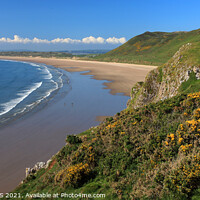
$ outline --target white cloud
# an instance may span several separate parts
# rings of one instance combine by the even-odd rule
[[[8,40],[4,37],[2,37],[1,39],[0,37],[0,42],[6,42]]]
[[[101,37],[98,37],[96,38],[92,36],[88,37],[82,39],[82,43],[91,44],[89,43],[97,44],[98,43],[103,44],[105,41],[105,39]]]
[[[5,40],[2,42],[15,43],[26,43],[31,42],[31,40],[27,38],[22,38],[17,35],[16,36],[15,34],[13,39],[8,38],[0,38],[0,42],[1,40],[1,39]]]
[[[30,41],[30,42],[35,43],[49,43],[51,42],[45,39],[39,39],[35,37],[31,40]]]
[[[80,43],[81,41],[82,40],[78,40],[69,38],[63,38],[65,39],[61,38],[58,38],[51,40],[50,43],[70,43],[71,44],[76,43]]]
[[[44,39],[40,39],[35,37],[33,39],[25,38],[21,38],[20,36],[16,35],[15,34],[13,39],[9,38],[5,38],[5,37],[0,38],[0,42],[9,43],[24,43],[22,44],[31,43],[35,43],[40,44],[38,43],[49,44],[57,44],[61,43],[74,44],[107,44],[122,44],[126,42],[126,41],[125,37],[119,38],[114,37],[110,37],[106,39],[102,38],[103,37],[98,37],[96,38],[92,36],[86,37],[80,40],[79,39],[63,38],[58,38],[51,40]]]
[[[107,43],[116,44],[120,44],[121,43],[122,44],[126,42],[126,41],[125,37],[120,38],[112,37],[113,38],[110,37],[107,39],[106,40]]]

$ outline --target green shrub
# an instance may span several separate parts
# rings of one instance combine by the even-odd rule
[[[78,144],[82,142],[82,140],[78,137],[74,135],[68,135],[66,139],[66,143],[67,142],[70,144]]]

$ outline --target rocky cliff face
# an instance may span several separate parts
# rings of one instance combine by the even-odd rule
[[[193,44],[187,43],[181,47],[169,61],[164,65],[156,69],[151,71],[147,76],[144,83],[141,82],[136,84],[132,89],[131,98],[131,105],[135,108],[145,105],[152,102],[156,102],[162,100],[172,97],[178,94],[180,90],[179,90],[182,83],[186,81],[190,78],[191,73],[195,74],[196,80],[200,79],[200,66],[195,62],[186,62],[191,59],[188,58],[188,51],[193,48]]]

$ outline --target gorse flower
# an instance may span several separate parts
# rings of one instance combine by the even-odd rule
[[[55,178],[56,181],[60,181],[58,180],[62,179],[62,182],[63,186],[66,185],[75,187],[76,186],[81,184],[84,178],[88,176],[91,171],[91,170],[88,164],[78,163],[80,164],[78,164],[71,166],[64,170],[59,171]]]
[[[200,98],[200,92],[198,92],[194,93],[188,94],[188,97],[191,98],[195,99],[196,98]]]

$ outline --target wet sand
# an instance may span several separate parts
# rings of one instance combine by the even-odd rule
[[[90,71],[84,74],[93,75],[93,79],[100,80],[106,80],[111,82],[104,83],[105,87],[106,88],[111,89],[111,93],[114,94],[118,93],[122,93],[127,96],[130,96],[130,93],[131,89],[136,82],[140,81],[144,81],[145,78],[148,72],[153,69],[157,67],[155,66],[151,66],[134,64],[118,63],[91,61],[85,61],[68,59],[46,58],[22,57],[18,57],[0,56],[0,60],[1,59],[20,60],[40,63],[44,63],[48,65],[53,65],[54,67],[58,67],[68,71],[71,72]]]
[[[1,159],[0,170],[0,192],[8,192],[14,189],[24,177],[26,167],[32,167],[36,162],[45,161],[61,149],[65,144],[66,135],[73,134],[77,134],[91,127],[99,124],[98,120],[103,120],[103,117],[96,116],[111,116],[127,107],[126,103],[129,97],[130,90],[135,82],[144,80],[145,76],[153,67],[123,64],[94,62],[84,61],[79,61],[56,59],[30,58],[13,58],[13,59],[47,64],[62,68],[69,72],[66,72],[70,79],[72,88],[67,94],[63,88],[56,97],[52,100],[40,110],[36,112],[32,112],[13,122],[4,128],[0,128],[0,155]],[[88,75],[81,76],[79,71],[90,71],[86,73],[81,73]],[[118,93],[123,93],[128,96],[116,95],[111,95]],[[112,90],[105,90],[103,84],[108,88]],[[11,59],[9,56],[2,59]]]
[[[101,122],[102,122],[107,118],[112,117],[110,116],[97,116],[96,119],[96,121]]]

